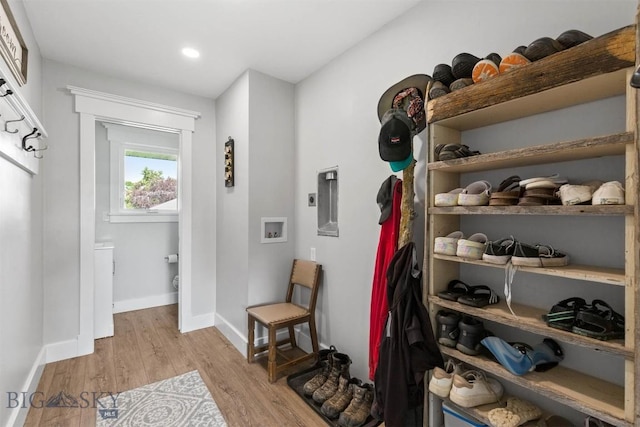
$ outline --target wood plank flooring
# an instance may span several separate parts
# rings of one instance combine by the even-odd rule
[[[328,425],[289,388],[284,375],[274,384],[268,383],[266,370],[258,363],[248,364],[245,357],[214,327],[183,334],[177,330],[177,305],[172,305],[131,312],[116,314],[114,320],[115,333],[114,337],[97,340],[93,354],[46,365],[37,389],[46,400],[62,391],[77,398],[83,392],[90,394],[94,392],[120,392],[182,374],[197,369],[230,427],[243,427],[258,426],[265,427],[298,426],[303,427],[324,426]],[[92,407],[82,408],[30,408],[25,426],[64,426],[77,427],[96,426],[96,409]]]

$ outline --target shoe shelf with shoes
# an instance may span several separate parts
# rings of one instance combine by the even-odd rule
[[[640,211],[637,206],[640,192],[638,148],[639,122],[636,113],[640,93],[629,86],[636,63],[636,25],[627,26],[477,83],[431,99],[426,103],[428,134],[424,262],[425,294],[432,316],[443,321],[432,326],[442,329],[439,342],[442,353],[504,382],[515,384],[568,408],[617,426],[633,427],[640,409],[640,383],[636,380],[640,369],[640,306],[637,295],[640,273]],[[549,371],[515,375],[493,360],[483,356],[470,336],[482,336],[482,323],[494,323],[497,331],[512,328],[555,340],[598,361],[610,361],[621,376],[604,380],[574,368],[570,357]],[[563,133],[548,132],[540,126],[540,141],[521,148],[529,139],[513,142],[518,148],[504,148],[502,125],[515,135],[519,125],[532,137],[530,123],[517,120],[624,94],[624,118],[614,117],[624,129],[612,126],[613,133],[586,135],[576,132],[579,139],[561,140]],[[552,278],[539,286],[550,294],[537,293],[530,302],[500,296],[499,300],[477,306],[461,303],[458,299],[480,281],[495,274],[483,268],[505,269],[505,279],[515,264],[518,271]],[[588,307],[566,320],[562,302],[551,305],[548,300],[566,289],[550,289],[554,282],[567,283],[566,292],[592,294]],[[577,253],[588,229],[605,224],[618,227],[610,240],[586,249],[584,254]],[[513,239],[519,232],[548,243],[567,243],[573,254],[548,245],[524,244]],[[566,176],[573,170],[577,177],[592,171],[601,182],[555,180],[553,172]],[[483,244],[491,249],[478,258],[476,250]],[[493,132],[501,148],[491,152]],[[611,252],[601,265],[598,250]],[[508,224],[509,230],[500,236],[490,235]],[[582,116],[569,126],[582,129]],[[552,114],[535,118],[544,125]],[[615,311],[605,301],[624,305]],[[449,152],[441,159],[435,148]],[[505,179],[499,183],[490,181],[498,175]],[[601,114],[621,115],[612,109]],[[469,281],[466,287],[451,281]],[[575,242],[562,239],[579,235]],[[475,418],[489,420],[487,413]],[[493,241],[477,231],[499,239]],[[464,250],[457,253],[461,241]],[[483,128],[480,132],[463,133]]]
[[[429,302],[440,308],[451,310],[481,319],[508,325],[536,334],[553,338],[559,341],[600,351],[606,352],[628,358],[633,358],[634,349],[624,346],[624,339],[614,339],[605,341],[581,335],[568,331],[550,327],[543,321],[543,316],[547,315],[548,310],[541,309],[516,303],[511,303],[512,309],[516,314],[517,318],[512,315],[506,303],[502,301],[494,305],[478,308],[452,301],[432,295],[428,297]]]

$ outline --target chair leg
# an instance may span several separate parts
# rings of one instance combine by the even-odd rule
[[[254,343],[255,337],[254,339],[255,320],[250,314],[248,317],[248,331],[247,354],[247,359],[248,363],[252,363],[254,359],[255,355]]]
[[[270,383],[276,382],[276,373],[277,369],[276,360],[276,345],[277,347],[276,338],[276,328],[269,328],[269,338],[268,361],[268,379]]]
[[[315,320],[312,316],[309,322],[309,327],[311,339],[312,344],[313,352],[317,354],[319,352],[319,348],[317,332],[316,327]]]
[[[290,343],[293,349],[297,347],[297,342],[296,342],[294,326],[293,325],[288,327],[290,340]]]

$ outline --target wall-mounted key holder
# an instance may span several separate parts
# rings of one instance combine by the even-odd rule
[[[226,141],[224,146],[225,178],[225,187],[234,187],[234,140],[229,136],[227,143]]]

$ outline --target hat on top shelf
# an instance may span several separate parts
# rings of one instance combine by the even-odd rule
[[[417,74],[408,77],[393,85],[383,93],[379,101],[377,110],[379,119],[381,122],[384,115],[389,109],[400,109],[404,110],[409,118],[411,118],[414,124],[412,130],[416,134],[422,131],[426,126],[426,118],[424,108],[425,93],[427,86],[432,79],[429,75],[423,74]]]

